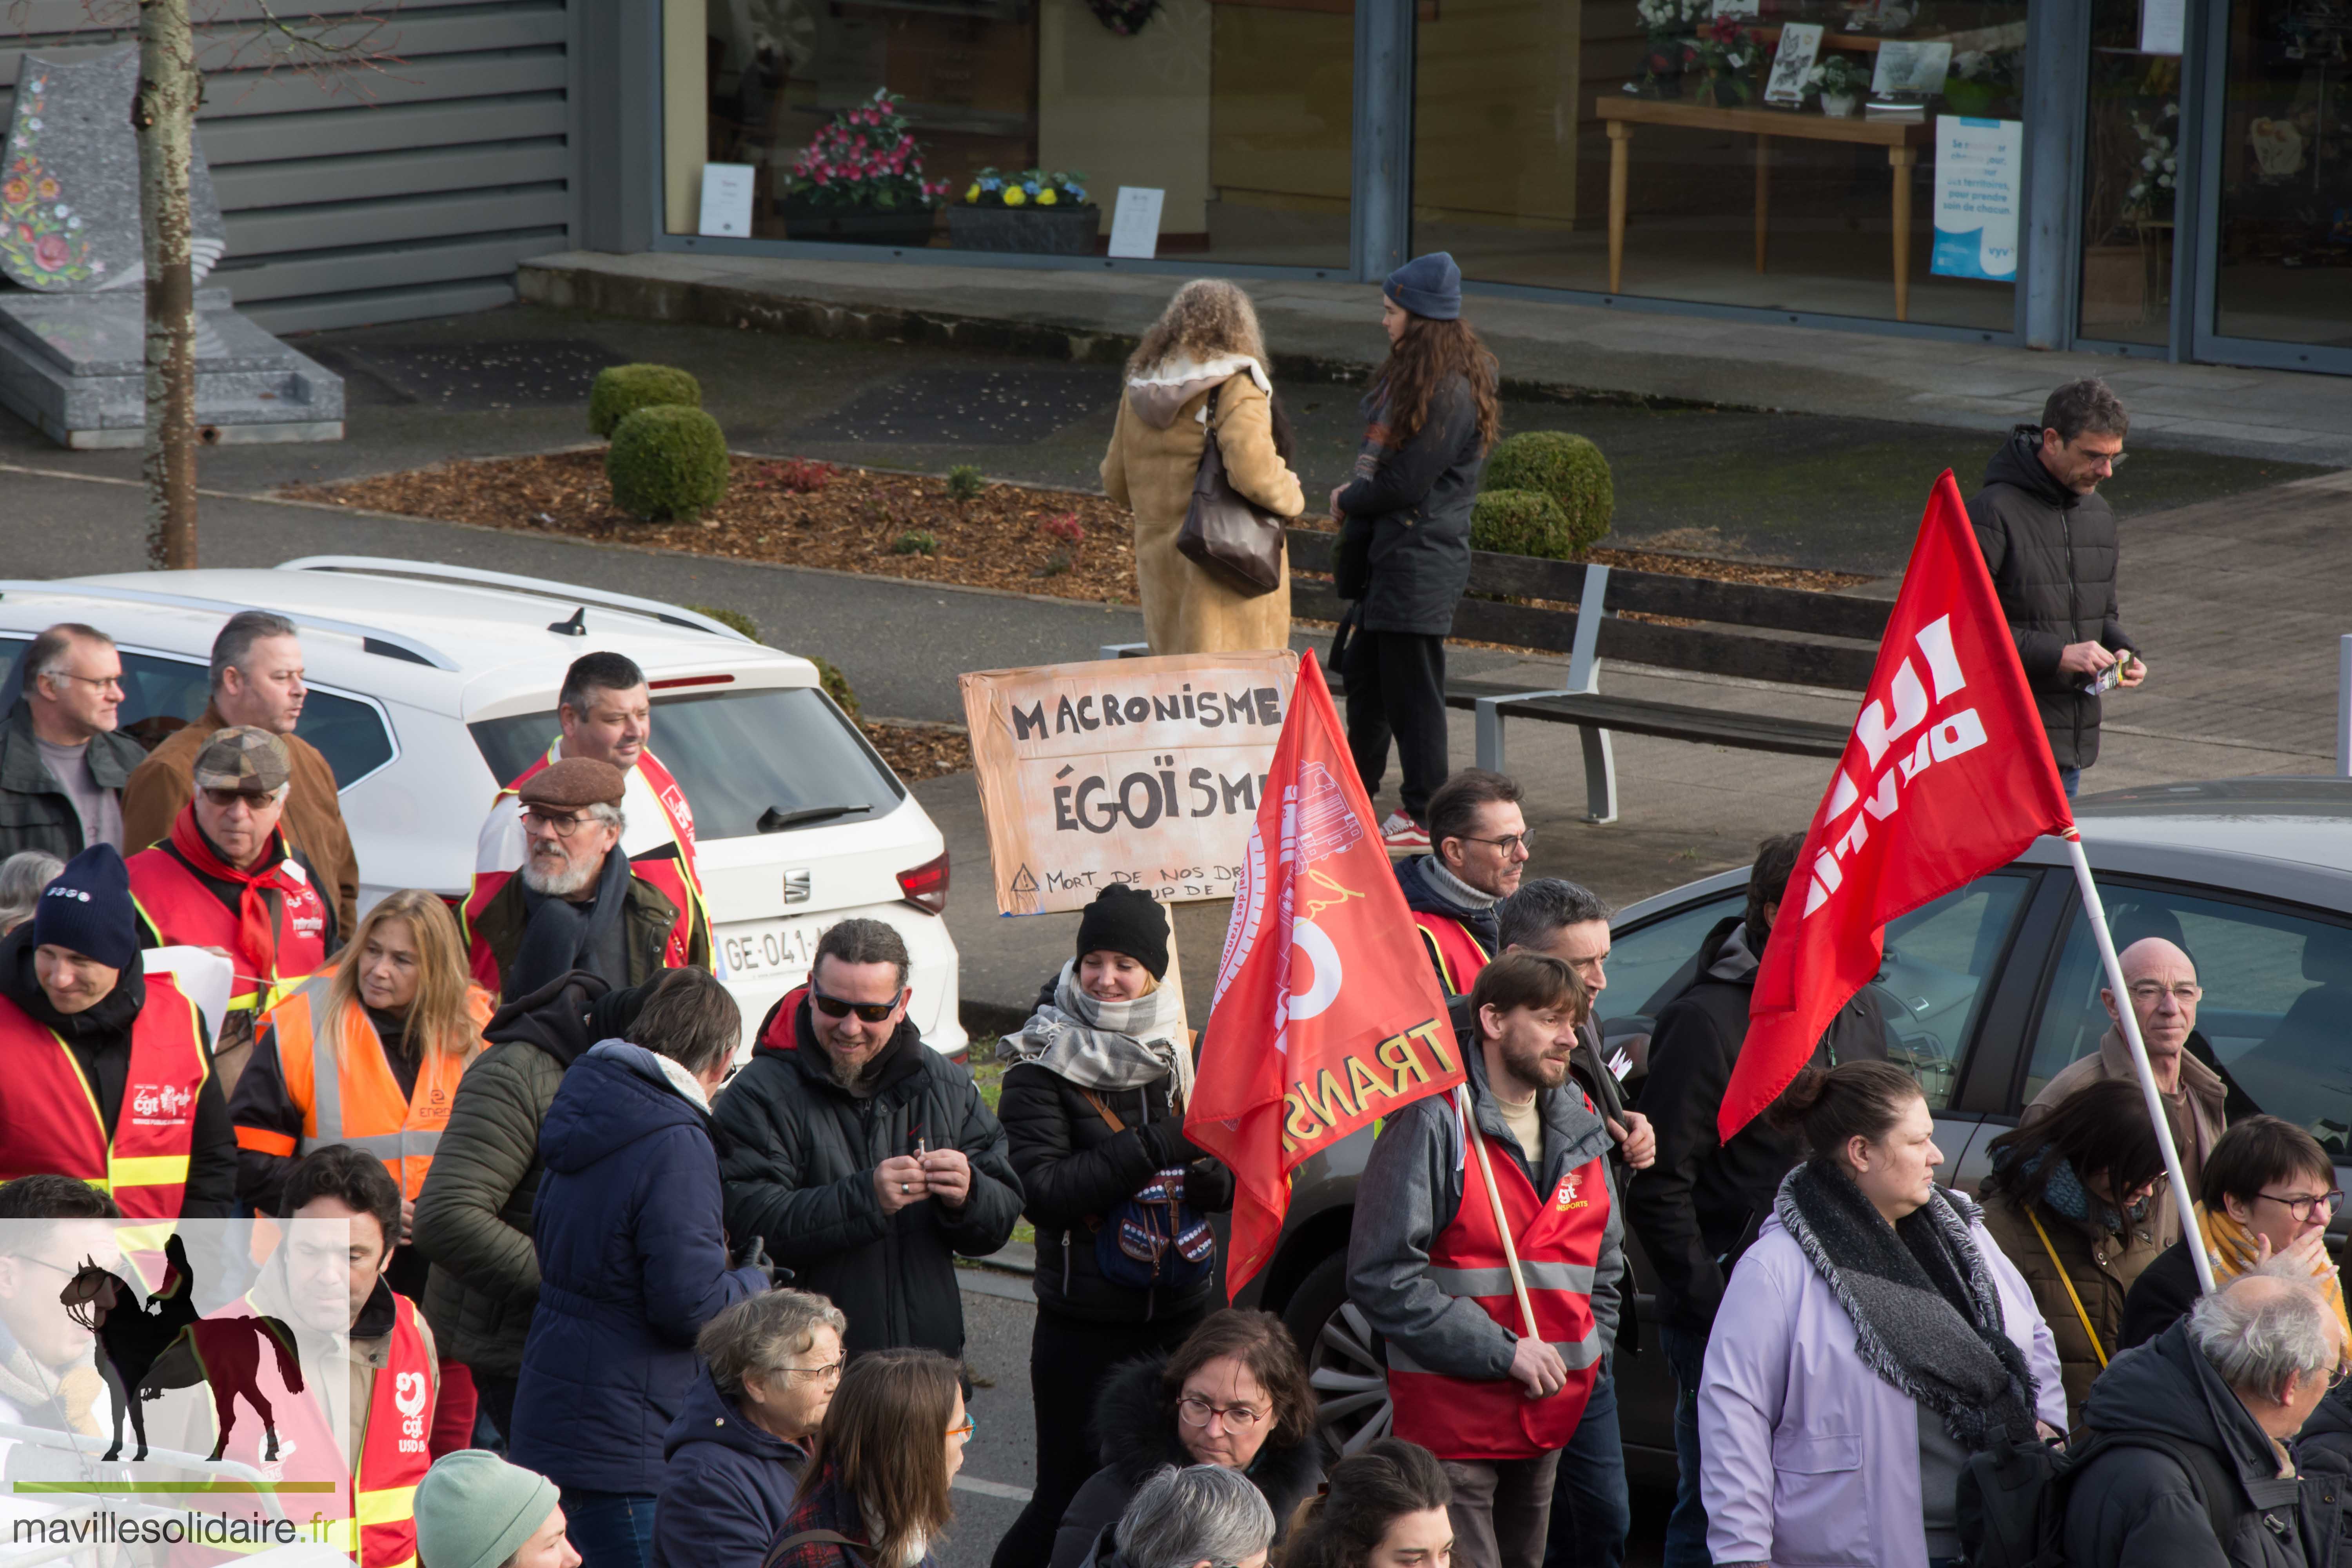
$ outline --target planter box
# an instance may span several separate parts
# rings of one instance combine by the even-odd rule
[[[786,237],[793,240],[821,241],[919,248],[929,247],[934,231],[934,214],[930,208],[887,211],[866,208],[818,206],[799,198],[786,198],[776,203],[776,210],[786,223]]]
[[[1099,226],[1099,208],[1092,205],[1046,208],[954,205],[948,208],[950,240],[952,247],[971,250],[1061,255],[1092,254]]]

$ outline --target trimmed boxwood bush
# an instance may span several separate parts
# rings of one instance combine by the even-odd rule
[[[606,470],[615,505],[631,514],[652,521],[695,518],[718,504],[726,492],[730,465],[723,434],[717,421],[700,409],[669,405],[637,409],[618,424],[606,455]]]
[[[845,676],[839,668],[822,657],[806,655],[819,672],[821,688],[854,722],[861,718],[861,705]]]
[[[1488,489],[1476,496],[1471,519],[1471,539],[1474,549],[1518,555],[1567,558],[1572,552],[1569,521],[1558,503],[1547,493],[1525,489]]]
[[[714,619],[756,642],[760,640],[757,624],[748,614],[732,608],[698,605],[688,605],[683,607]]]
[[[609,439],[627,416],[641,408],[661,405],[701,406],[701,394],[698,380],[687,371],[664,365],[641,363],[609,367],[598,373],[592,388],[589,408],[590,433]]]
[[[1592,441],[1563,431],[1528,431],[1510,437],[1496,445],[1481,480],[1485,491],[1539,491],[1554,500],[1565,521],[1567,543],[1560,549],[1525,552],[1565,557],[1591,547],[1607,535],[1613,514],[1613,485],[1608,462]]]

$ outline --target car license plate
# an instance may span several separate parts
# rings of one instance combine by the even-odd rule
[[[824,926],[821,922],[780,921],[750,926],[720,938],[721,952],[730,978],[807,971]]]

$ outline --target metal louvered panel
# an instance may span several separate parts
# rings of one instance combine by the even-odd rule
[[[517,260],[578,244],[570,94],[572,8],[593,0],[304,0],[299,29],[337,44],[361,39],[383,63],[327,76],[264,69],[259,0],[217,0],[200,7],[200,57],[208,73],[199,131],[227,224],[228,251],[213,279],[231,289],[241,310],[273,331],[352,325],[485,309],[512,300]],[[121,37],[90,26],[87,0],[18,0],[0,51],[0,124],[5,124],[25,53],[72,57]],[[357,10],[382,20],[373,29],[349,18]]]

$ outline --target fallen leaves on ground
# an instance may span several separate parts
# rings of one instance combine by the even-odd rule
[[[910,784],[946,774],[971,770],[973,765],[968,733],[961,727],[906,721],[862,721],[859,727],[901,780]]]

